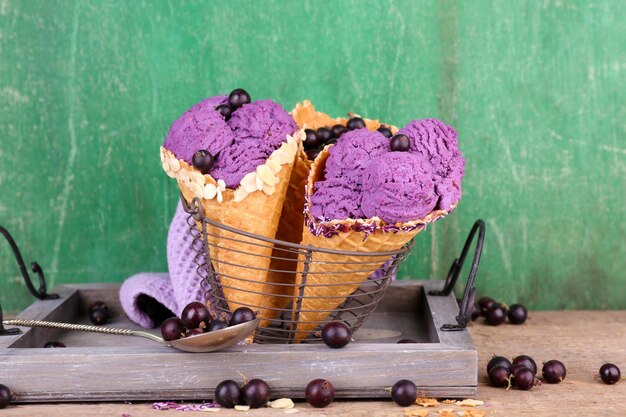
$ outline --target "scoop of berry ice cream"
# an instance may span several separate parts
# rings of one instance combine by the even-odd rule
[[[417,154],[412,154],[408,152],[390,152],[373,159],[364,171],[362,182],[362,199],[361,206],[365,217],[378,217],[388,223],[406,222],[419,219],[424,217],[433,210],[438,200],[433,179],[433,170],[429,162]]]
[[[432,165],[435,183],[437,184],[436,191],[440,198],[437,209],[447,209],[461,198],[461,183],[465,169],[465,163],[458,146],[458,133],[451,127],[436,119],[423,119],[412,121],[399,130],[398,134],[405,134],[410,140],[410,153],[420,155]]]
[[[214,156],[231,145],[234,139],[234,134],[224,120],[223,116],[215,109],[218,105],[227,103],[228,96],[216,96],[205,99],[189,109],[172,124],[163,146],[179,158],[192,165],[193,154],[199,150],[207,150]]]
[[[361,176],[365,167],[369,164],[370,160],[389,151],[389,139],[385,138],[380,132],[376,131],[372,132],[365,128],[350,131],[342,135],[335,145],[329,148],[329,156],[326,162],[325,171],[325,178],[342,178],[349,179],[357,184],[361,184]]]
[[[234,135],[235,139],[231,146],[225,149],[216,156],[215,164],[210,173],[216,179],[223,179],[228,188],[236,188],[244,176],[266,161],[268,157],[286,141],[286,136],[293,134],[297,129],[297,125],[291,116],[278,104],[270,100],[259,100],[243,106],[234,112],[227,123]]]
[[[350,180],[344,179],[328,179],[316,182],[314,186],[315,190],[311,197],[310,214],[318,220],[326,221],[331,220],[342,220],[350,218],[359,218],[363,217],[363,212],[361,208],[361,195],[360,186],[356,183]]]

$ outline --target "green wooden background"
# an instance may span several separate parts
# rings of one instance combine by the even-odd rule
[[[616,1],[286,1],[0,1],[0,223],[12,231],[27,261],[36,260],[44,267],[50,283],[120,281],[137,272],[165,270],[165,235],[178,195],[175,184],[161,170],[157,151],[171,123],[183,110],[205,97],[243,86],[256,98],[273,98],[289,108],[306,97],[331,115],[352,111],[401,126],[413,118],[438,117],[457,128],[467,165],[463,199],[457,211],[419,236],[413,255],[401,270],[402,277],[443,277],[476,217],[485,218],[488,235],[478,280],[479,291],[509,302],[521,301],[533,308],[626,308],[626,8],[625,3]],[[31,303],[7,244],[0,242],[0,303],[11,312]]]

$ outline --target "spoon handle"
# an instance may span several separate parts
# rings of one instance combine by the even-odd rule
[[[147,332],[133,330],[87,325],[56,322],[18,319],[4,320],[2,325],[8,325],[28,327],[38,327],[58,329],[77,331],[93,332],[97,333],[128,336],[138,336],[150,339],[161,343],[165,343],[163,339],[157,336]]]

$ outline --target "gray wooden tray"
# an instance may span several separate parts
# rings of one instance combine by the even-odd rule
[[[458,308],[454,296],[429,296],[427,291],[441,288],[442,282],[420,281],[398,281],[390,285],[383,299],[364,326],[353,336],[356,341],[341,349],[331,349],[322,344],[236,346],[220,352],[204,353],[184,353],[141,338],[72,332],[40,328],[24,328],[21,335],[0,337],[0,380],[19,395],[19,402],[122,400],[199,400],[212,398],[214,388],[224,379],[241,380],[240,373],[250,378],[262,378],[272,387],[273,397],[303,398],[306,385],[313,379],[324,378],[332,382],[336,390],[336,398],[389,398],[388,388],[401,379],[413,380],[422,396],[455,398],[475,396],[477,389],[477,354],[468,331],[444,332],[439,329],[445,323],[455,323]],[[121,310],[118,297],[119,284],[62,285],[51,292],[60,294],[60,299],[37,301],[21,313],[18,318],[28,319],[88,323],[86,312],[89,305],[99,300],[107,303],[114,317],[107,326],[139,329],[128,320]],[[42,345],[51,340],[61,340],[68,348],[44,349]],[[396,344],[402,338],[414,338],[418,343]]]

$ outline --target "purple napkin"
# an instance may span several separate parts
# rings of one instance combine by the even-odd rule
[[[165,273],[139,273],[128,278],[122,285],[120,289],[120,299],[123,310],[132,321],[143,327],[153,328],[156,324],[147,312],[145,306],[145,301],[149,300],[160,304],[178,316],[186,305],[193,301],[205,302],[205,295],[208,287],[197,273],[197,266],[195,259],[197,253],[194,249],[194,237],[190,232],[189,215],[185,213],[180,202],[169,229],[167,241],[167,257],[169,274]]]

